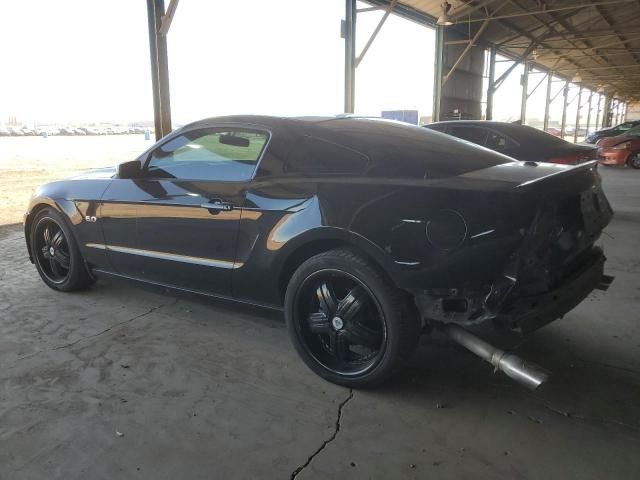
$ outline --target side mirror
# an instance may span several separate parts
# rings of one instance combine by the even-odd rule
[[[141,176],[141,167],[139,161],[134,160],[122,163],[118,165],[117,174],[119,179],[132,179],[137,178]]]

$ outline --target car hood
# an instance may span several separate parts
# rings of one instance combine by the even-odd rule
[[[611,147],[623,142],[632,141],[636,142],[640,145],[640,140],[636,137],[629,137],[622,135],[610,137],[603,138],[597,142],[598,147]]]
[[[114,177],[117,171],[117,167],[103,167],[105,168],[94,169],[83,171],[68,178],[72,180],[97,179],[109,179]]]

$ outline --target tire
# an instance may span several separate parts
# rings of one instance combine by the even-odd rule
[[[640,169],[640,152],[634,152],[631,156],[628,161],[628,165],[632,168],[636,169]]]
[[[51,208],[47,207],[39,212],[32,222],[30,232],[30,243],[33,259],[40,276],[47,285],[54,290],[68,292],[84,289],[91,285],[94,281],[87,268],[74,237],[66,221],[61,214]]]
[[[419,318],[396,286],[377,266],[352,249],[341,248],[319,254],[305,261],[295,272],[289,282],[285,297],[285,316],[290,337],[298,354],[310,369],[329,382],[352,388],[366,388],[378,386],[390,378],[411,356],[416,348],[420,332]]]

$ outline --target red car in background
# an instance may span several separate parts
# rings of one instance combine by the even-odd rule
[[[640,169],[640,126],[636,126],[622,135],[600,139],[597,143],[598,151],[598,159],[601,164],[606,165],[623,165],[628,164],[631,168]]]

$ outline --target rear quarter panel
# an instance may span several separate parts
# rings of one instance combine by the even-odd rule
[[[243,211],[238,240],[237,261],[243,265],[234,272],[234,295],[243,299],[258,294],[258,301],[275,304],[281,300],[281,276],[289,258],[297,252],[314,253],[313,244],[318,242],[355,247],[377,264],[402,288],[409,289],[454,285],[492,278],[502,269],[509,255],[521,239],[514,224],[525,224],[529,221],[517,207],[517,200],[510,191],[495,192],[443,186],[446,182],[434,185],[422,180],[400,180],[356,178],[296,178],[294,183],[275,179],[254,184],[247,197],[254,199],[255,209]],[[432,215],[442,209],[451,209],[460,213],[467,223],[468,239],[462,247],[452,251],[440,251],[430,244],[426,235],[426,225]],[[276,203],[282,208],[268,208]],[[282,203],[285,199],[291,205],[287,207]]]

